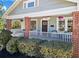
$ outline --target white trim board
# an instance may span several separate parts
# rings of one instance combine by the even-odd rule
[[[68,7],[62,8],[50,10],[37,12],[30,13],[22,14],[17,15],[5,16],[2,18],[9,19],[15,19],[28,17],[35,17],[48,16],[54,16],[65,15],[72,14],[72,12],[76,11],[76,6],[72,6]]]
[[[47,18],[42,18],[41,21],[41,26],[40,24],[41,30],[40,32],[42,32],[42,21],[45,20],[48,22],[48,23],[47,27],[48,25],[47,32],[49,32],[49,24],[50,17],[45,17]]]
[[[36,30],[33,30],[37,32],[38,27],[37,24],[37,19],[32,19],[29,21],[36,21]]]
[[[79,0],[65,0],[67,1],[77,3],[79,2]]]
[[[64,31],[67,31],[68,29],[68,20],[73,20],[73,18],[71,17],[64,17],[65,21],[65,26]],[[59,19],[57,17],[57,23],[56,21],[57,25],[57,29],[55,29],[59,32],[60,32],[59,29]]]

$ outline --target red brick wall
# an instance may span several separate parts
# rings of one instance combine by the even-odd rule
[[[25,38],[29,38],[29,34],[30,28],[30,17],[25,17]]]
[[[6,29],[9,30],[11,29],[12,24],[12,20],[11,19],[7,19],[6,21],[7,25],[6,23]]]
[[[73,57],[79,57],[79,12],[77,11],[78,12],[73,12],[73,36],[72,34],[73,42],[72,40],[73,48]]]

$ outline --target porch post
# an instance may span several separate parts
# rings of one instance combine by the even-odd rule
[[[58,33],[59,30],[59,21],[58,17],[56,21],[57,23],[57,28],[56,29]]]
[[[73,44],[73,57],[79,57],[79,11],[75,11],[77,12],[73,12],[73,36],[72,34],[73,42],[72,40]]]
[[[25,38],[29,38],[29,34],[30,28],[30,17],[25,17]]]
[[[72,36],[73,40],[72,42],[73,46],[73,57],[74,57],[78,58],[79,56],[79,1],[77,1],[77,11],[73,12],[73,32]]]
[[[11,29],[12,23],[11,25],[12,21],[11,19],[7,19],[6,22],[6,28],[7,30],[11,30]]]
[[[69,19],[65,18],[65,30],[67,33],[68,29],[68,20]]]

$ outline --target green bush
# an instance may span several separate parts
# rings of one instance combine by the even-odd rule
[[[44,42],[39,45],[44,46],[51,48],[53,47],[54,48],[59,49],[70,50],[72,48],[72,44],[70,43],[58,41],[48,41]]]
[[[6,50],[12,54],[18,51],[17,48],[17,42],[18,44],[17,39],[13,38],[10,40],[9,41],[6,45]]]
[[[62,57],[60,58],[66,57],[64,58],[71,57],[72,57],[72,47],[71,43],[67,43],[58,41],[49,41],[45,40],[33,39],[26,39],[26,42],[23,38],[23,40],[19,40],[18,45],[18,49],[20,52],[29,56],[42,57],[48,58],[46,57],[52,58],[50,57],[55,58],[57,58],[60,57],[58,58]]]
[[[32,41],[34,40],[27,41],[26,47],[27,45],[26,50],[27,48],[26,53],[30,56],[32,56],[41,57],[39,44],[41,41],[39,39],[37,42],[37,38],[36,40]]]
[[[43,40],[39,39],[31,38],[33,39],[29,39],[27,40],[28,42],[38,44],[38,45],[42,43]]]
[[[46,58],[68,58],[72,57],[72,51],[71,50],[67,51],[65,51],[62,49],[51,48],[43,46],[42,45],[40,51],[42,55]]]
[[[4,46],[1,42],[0,45],[0,51],[3,51],[1,50],[5,47]]]
[[[40,43],[41,51],[40,49],[41,54],[45,57],[49,57],[52,58],[50,57],[56,58],[60,57],[58,58],[62,57],[60,58],[65,57],[65,58],[68,57],[72,57],[72,44],[70,43],[58,41],[47,41],[43,43],[41,45]]]
[[[37,43],[37,39],[36,41],[34,40],[29,39],[31,40],[26,40],[26,42],[24,41],[19,41],[18,48],[18,49],[20,52],[25,54],[29,56],[34,56],[38,57],[41,56],[40,51],[39,52],[40,48]]]
[[[24,40],[19,40],[18,43],[17,47],[20,53],[21,53],[25,54],[26,50],[26,46],[27,48],[26,43]]]
[[[3,43],[4,45],[4,47],[11,38],[11,33],[12,35],[11,31],[7,30],[2,30],[2,32],[0,34],[0,43]]]
[[[13,38],[10,40],[9,41],[6,46],[6,50],[11,53],[13,54],[14,53],[18,51],[21,53],[29,56],[42,57],[49,58],[47,57],[52,58],[65,58],[72,57],[72,44],[71,43],[67,43],[59,41],[48,41],[46,40],[34,39],[35,38],[31,39],[17,38]],[[2,46],[2,45],[1,44],[1,46]]]

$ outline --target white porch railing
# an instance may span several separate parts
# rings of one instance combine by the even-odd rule
[[[33,38],[43,39],[44,41],[44,39],[47,40],[55,40],[67,42],[71,42],[72,40],[72,36],[71,38],[72,34],[73,33],[63,33],[59,32],[61,33],[57,32],[42,32],[30,31],[30,35],[29,33],[30,36],[28,37]],[[13,33],[13,36],[18,37],[23,37],[24,35],[23,36],[24,32],[25,31],[18,29],[14,29],[10,31],[14,32]]]
[[[30,32],[30,38],[36,38],[48,40],[57,40],[67,42],[71,42],[72,40],[72,36],[71,38],[72,34],[73,33],[64,33],[52,32]]]

